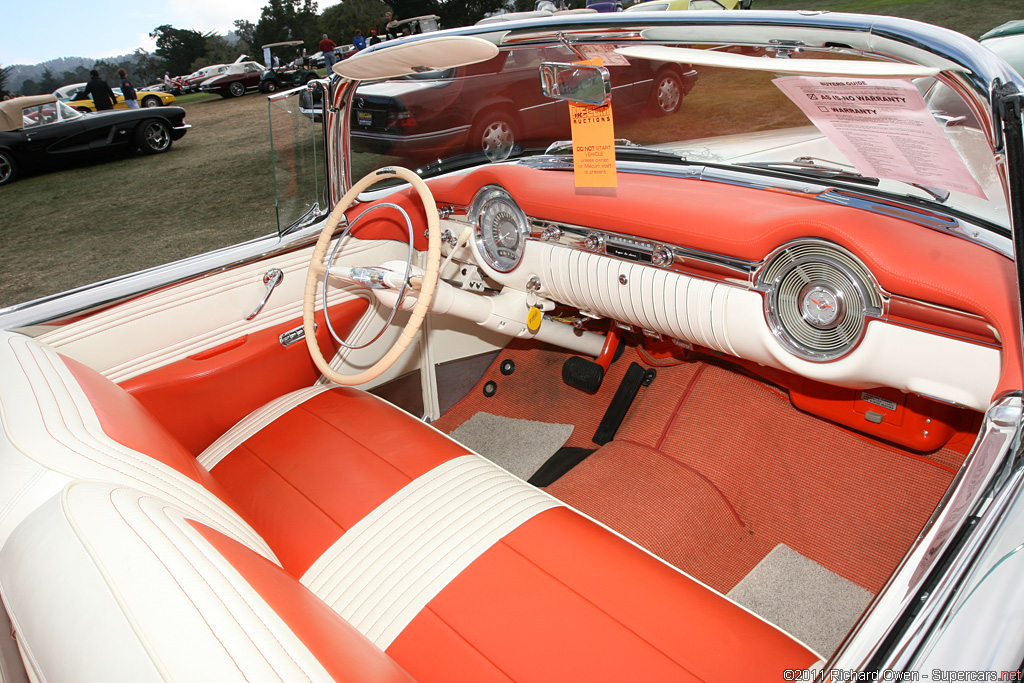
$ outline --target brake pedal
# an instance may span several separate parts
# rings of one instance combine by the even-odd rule
[[[604,345],[601,352],[595,361],[577,356],[569,357],[563,365],[562,376],[565,383],[588,393],[595,393],[601,386],[604,375],[611,364],[621,356],[624,349],[619,328],[613,326],[606,335]]]
[[[605,370],[602,366],[595,362],[579,356],[572,356],[565,361],[562,367],[562,379],[566,384],[591,394],[596,392],[600,387],[603,380]]]

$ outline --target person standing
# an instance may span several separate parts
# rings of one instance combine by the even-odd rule
[[[335,52],[336,45],[328,36],[328,34],[324,33],[320,42],[319,41],[319,46],[325,61],[325,66],[329,72],[332,68],[337,59]]]
[[[97,111],[113,109],[116,102],[116,97],[110,87],[100,76],[98,70],[90,70],[90,79],[87,83],[83,92],[82,97],[86,97],[91,96]]]
[[[362,34],[361,30],[356,29],[354,33],[353,40],[353,45],[356,51],[360,50],[365,49],[366,45],[366,40]]]
[[[387,39],[390,40],[399,38],[396,27],[396,22],[391,11],[386,11],[383,26],[381,32],[382,34],[386,35]]]
[[[368,45],[374,45],[383,41],[378,34],[376,29],[370,29],[370,36],[368,41]]]
[[[124,101],[128,109],[138,109],[139,105],[136,91],[130,81],[124,68],[119,68],[117,73],[121,80],[121,89]]]

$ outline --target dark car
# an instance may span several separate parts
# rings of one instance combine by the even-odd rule
[[[162,153],[170,149],[173,141],[181,138],[191,126],[184,124],[185,110],[179,107],[169,107],[108,111],[89,115],[77,111],[51,94],[13,99],[0,103],[0,186],[11,182],[25,170],[58,167],[69,161],[98,156],[114,150],[139,148],[144,154]]]
[[[267,69],[261,73],[258,83],[259,90],[264,93],[269,93],[303,85],[321,76],[316,70],[316,62],[306,54],[304,42],[300,40],[293,40],[263,45],[264,56],[268,64],[272,64],[272,55],[285,53],[294,50],[294,59],[285,66]],[[323,62],[322,53],[317,53],[321,58],[321,66]]]
[[[259,88],[261,77],[267,68],[256,62],[248,61],[230,65],[224,73],[202,82],[200,86],[200,91],[215,93],[225,98],[243,96],[247,91]]]
[[[310,81],[320,77],[318,71],[302,66],[295,68],[268,69],[262,73],[258,86],[260,91],[264,93],[270,93],[280,90],[304,85]]]
[[[541,62],[574,62],[580,58],[566,47],[544,47],[526,47],[513,50],[476,65],[413,74],[399,79],[362,85],[356,93],[351,120],[352,140],[365,151],[421,155],[423,159],[456,153],[483,153],[493,160],[507,159],[519,147],[563,132],[568,137],[569,120],[567,103],[545,98],[536,87]],[[697,81],[697,73],[689,67],[646,60],[628,61],[611,56],[606,63],[611,75],[615,113],[647,108],[656,116],[677,113],[684,97]],[[436,102],[443,101],[447,106],[438,108]]]

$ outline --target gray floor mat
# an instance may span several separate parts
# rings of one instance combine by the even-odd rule
[[[479,412],[450,433],[451,437],[526,481],[560,448],[566,443],[573,431],[573,425],[541,422],[503,417],[483,412]]]
[[[825,568],[783,544],[779,544],[745,577],[727,594],[731,599],[795,636],[827,659],[836,649],[873,597],[870,592]]]

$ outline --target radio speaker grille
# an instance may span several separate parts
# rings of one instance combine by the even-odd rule
[[[758,288],[766,292],[766,316],[774,334],[790,351],[807,360],[824,361],[836,359],[852,351],[862,338],[869,318],[881,314],[881,295],[866,267],[851,254],[837,245],[815,241],[790,244],[770,257],[758,276]]]

